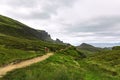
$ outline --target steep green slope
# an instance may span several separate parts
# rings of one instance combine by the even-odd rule
[[[51,37],[50,36],[47,32],[40,30],[36,30],[29,27],[28,26],[21,23],[17,21],[7,17],[0,15],[0,33],[12,36],[22,38],[33,39],[37,39],[47,41],[52,41]]]
[[[29,27],[17,21],[7,17],[3,16],[0,15],[0,46],[3,46],[1,47],[0,48],[0,56],[1,60],[0,58],[0,66],[7,64],[9,64],[9,62],[16,61],[20,60],[27,59],[34,57],[38,55],[42,55],[46,53],[45,51],[45,47],[46,47],[51,51],[56,51],[66,47],[66,45],[62,44],[58,44],[54,43],[50,37],[50,36],[47,32],[39,30],[36,30]],[[1,55],[3,57],[5,58],[1,58]],[[12,53],[13,50],[13,55]],[[33,53],[30,53],[31,52]]]
[[[4,35],[0,35],[0,45],[2,45],[6,48],[10,48],[19,49],[27,51],[32,51],[30,50],[35,51],[44,51],[44,48],[47,47],[52,51],[55,51],[65,47],[67,46],[63,44],[64,45],[52,43],[51,42],[47,42],[39,40],[31,40],[20,38],[18,38],[10,36]]]

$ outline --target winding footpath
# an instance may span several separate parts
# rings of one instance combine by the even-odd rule
[[[1,67],[0,70],[0,77],[2,77],[7,74],[7,73],[16,69],[22,68],[32,65],[32,64],[40,62],[47,59],[48,58],[54,54],[52,53],[48,53],[48,54],[38,57],[28,60],[20,62],[20,63],[8,65],[9,66]]]

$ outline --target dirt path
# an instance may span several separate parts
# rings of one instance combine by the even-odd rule
[[[44,60],[53,55],[53,53],[50,53],[46,54],[46,55],[35,58],[21,62],[17,64],[12,64],[5,67],[0,68],[0,77],[4,77],[2,76],[6,75],[6,73],[12,71],[16,69],[23,68],[31,65],[32,64],[43,61]]]

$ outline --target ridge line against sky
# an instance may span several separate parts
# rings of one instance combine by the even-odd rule
[[[0,14],[5,15],[22,22],[36,29],[41,29],[45,30],[50,33],[53,39],[59,38],[65,42],[70,43],[74,45],[79,45],[79,44],[84,42],[91,43],[115,43],[120,42],[120,0],[28,0],[30,1],[24,0],[1,0],[0,5]]]

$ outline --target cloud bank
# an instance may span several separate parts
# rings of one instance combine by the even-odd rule
[[[36,29],[43,29],[50,33],[53,39],[58,38],[59,38],[65,42],[72,43],[70,44],[78,45],[83,42],[92,43],[109,43],[114,42],[112,43],[120,42],[120,1],[118,0],[28,0],[30,1],[24,0],[1,0],[0,7],[0,13],[3,15],[5,15],[18,20]]]

